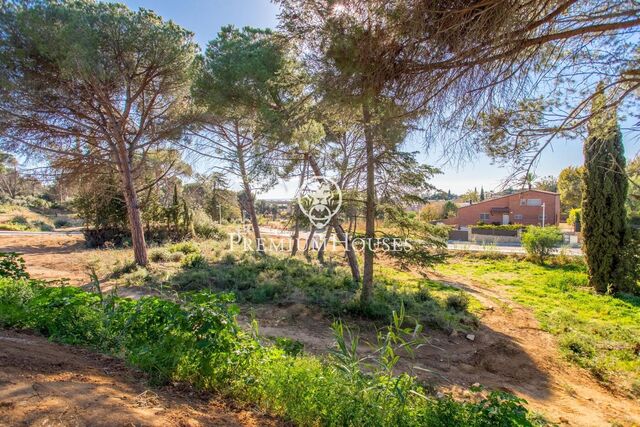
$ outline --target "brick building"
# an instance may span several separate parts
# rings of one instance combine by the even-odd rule
[[[457,217],[442,220],[446,224],[464,226],[475,225],[479,223],[492,224],[512,224],[535,225],[558,225],[560,221],[560,199],[558,193],[539,190],[528,190],[487,200],[458,208]]]

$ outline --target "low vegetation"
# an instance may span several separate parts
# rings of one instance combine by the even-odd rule
[[[532,425],[523,401],[503,392],[477,393],[474,400],[458,402],[446,396],[433,397],[409,374],[393,375],[396,352],[401,348],[410,348],[419,329],[403,328],[403,313],[394,314],[394,323],[380,334],[378,357],[362,358],[357,352],[357,342],[340,323],[335,323],[336,346],[332,353],[324,358],[305,355],[292,345],[269,345],[256,333],[242,331],[235,319],[238,310],[230,293],[201,292],[184,294],[175,302],[147,296],[137,301],[99,293],[89,293],[73,287],[48,287],[41,283],[24,278],[2,277],[0,281],[0,324],[5,327],[34,329],[56,341],[85,346],[121,357],[149,374],[155,382],[186,381],[202,389],[215,391],[253,405],[301,425],[442,425],[453,426]]]
[[[522,243],[528,255],[537,263],[543,264],[548,257],[552,254],[553,250],[563,242],[563,235],[557,227],[544,227],[530,226],[522,236]]]
[[[544,265],[505,256],[479,258],[475,256],[461,256],[450,260],[447,264],[436,267],[438,272],[474,280],[490,286],[505,286],[514,299],[525,306],[532,308],[543,329],[557,336],[562,351],[567,359],[588,369],[597,379],[612,387],[620,385],[628,391],[637,394],[640,380],[640,297],[627,294],[614,295],[600,295],[588,286],[586,267],[581,260],[557,259]]]
[[[230,250],[223,242],[184,242],[155,248],[150,251],[151,266],[138,269],[133,262],[120,259],[111,266],[105,276],[120,286],[146,286],[165,291],[172,290],[180,293],[205,290],[219,292],[232,292],[239,303],[263,304],[268,303],[286,304],[301,303],[321,308],[327,315],[363,317],[381,323],[392,321],[392,312],[404,309],[408,320],[447,331],[470,331],[477,327],[478,321],[474,313],[480,306],[477,301],[464,295],[457,289],[410,272],[380,265],[376,269],[376,283],[371,303],[365,306],[360,303],[358,285],[354,283],[347,269],[337,263],[330,253],[327,263],[309,262],[302,257],[263,255]],[[97,268],[104,273],[105,268]]]

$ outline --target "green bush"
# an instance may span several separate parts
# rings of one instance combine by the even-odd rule
[[[530,226],[522,236],[522,243],[528,255],[537,262],[542,263],[552,254],[553,249],[561,244],[563,240],[562,232],[556,227],[544,227]]]
[[[44,232],[49,232],[54,231],[54,227],[50,224],[43,221],[33,221],[32,226]]]
[[[27,226],[30,224],[29,223],[26,217],[22,215],[17,215],[13,217],[10,222],[13,224],[18,225],[22,225]]]
[[[449,397],[433,398],[411,375],[393,375],[393,360],[394,348],[387,339],[383,345],[379,363],[365,371],[360,367],[357,341],[347,341],[342,333],[336,332],[337,347],[329,356],[322,358],[300,354],[300,346],[293,342],[281,341],[275,346],[264,346],[240,328],[234,317],[239,313],[229,294],[196,293],[185,295],[179,303],[149,296],[136,300],[108,296],[103,300],[99,295],[68,287],[47,288],[33,282],[5,278],[0,280],[0,322],[4,327],[33,328],[58,341],[89,346],[99,350],[121,355],[130,363],[147,372],[155,382],[186,381],[201,389],[216,391],[258,407],[297,425],[333,425],[356,426],[364,425],[441,426],[532,426],[523,400],[502,392],[494,392],[473,402],[458,402]],[[380,333],[380,340],[392,333],[393,341],[405,345],[404,336],[410,336],[412,328],[400,329],[401,316],[394,316],[395,325]]]
[[[181,262],[181,266],[185,268],[195,269],[196,268],[205,268],[208,264],[205,257],[199,253],[189,253],[183,258]]]
[[[173,253],[179,252],[185,255],[195,253],[199,253],[200,251],[198,247],[195,243],[191,242],[181,242],[170,246],[169,249],[170,252]]]

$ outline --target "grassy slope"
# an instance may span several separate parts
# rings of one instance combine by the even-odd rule
[[[0,205],[0,230],[13,231],[49,231],[54,229],[53,221],[46,216],[38,213],[26,207],[11,205]]]
[[[586,268],[578,263],[540,266],[527,261],[516,261],[512,258],[492,259],[482,259],[474,257],[451,258],[448,263],[437,267],[437,271],[446,274],[455,274],[491,286],[505,286],[514,300],[533,309],[543,328],[558,337],[561,350],[568,359],[588,369],[602,382],[618,383],[640,397],[640,297],[626,296],[613,297],[594,294],[587,286]]]

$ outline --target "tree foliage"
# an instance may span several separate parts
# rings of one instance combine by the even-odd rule
[[[625,168],[624,150],[616,113],[607,108],[602,86],[600,86],[592,108],[595,113],[589,125],[589,136],[584,145],[585,166],[583,176],[583,196],[581,214],[584,243],[583,247],[589,271],[589,283],[598,293],[616,292],[627,279],[627,265],[624,255],[624,249],[629,243],[629,231],[627,226],[625,205],[627,198],[628,185]]]
[[[582,176],[584,169],[583,167],[575,167],[569,166],[561,171],[559,175],[557,185],[560,196],[561,208],[563,212],[568,212],[573,209],[579,208],[582,203]]]
[[[48,160],[98,169],[106,168],[119,173],[122,194],[126,204],[136,260],[140,264],[146,264],[147,258],[135,182],[136,176],[146,161],[148,152],[181,136],[185,121],[189,80],[196,48],[190,33],[171,22],[166,22],[149,10],[141,9],[135,12],[120,4],[86,1],[27,0],[19,2],[3,2],[0,11],[0,36],[3,47],[0,51],[0,121],[4,145],[29,154],[37,154]]]

